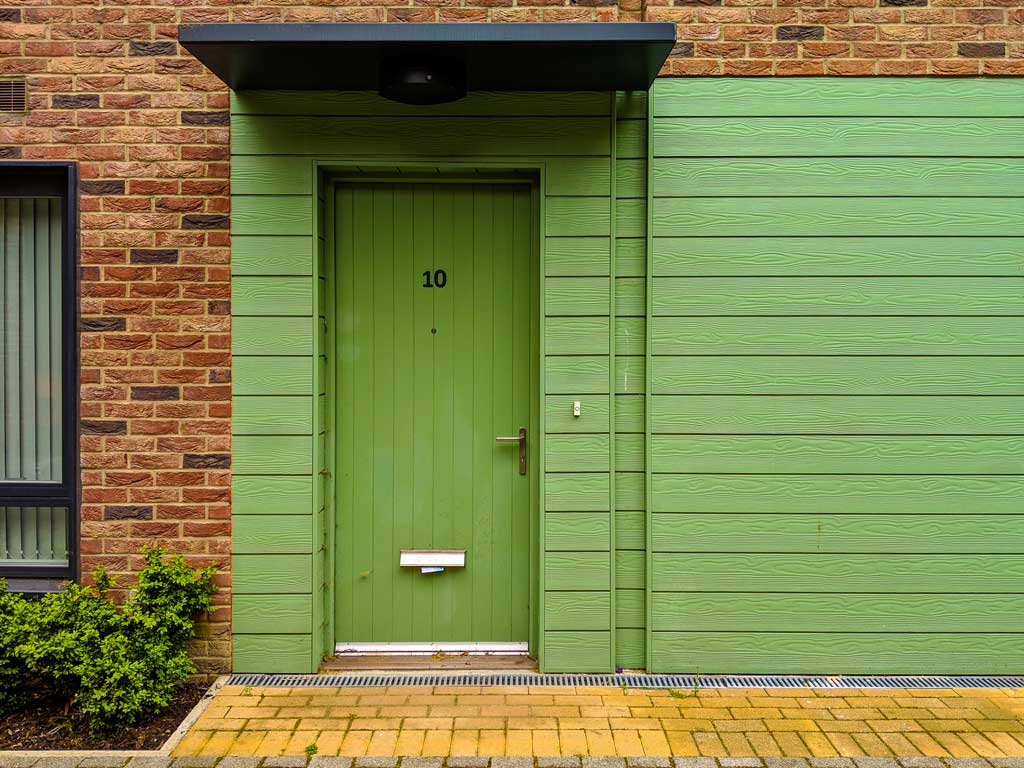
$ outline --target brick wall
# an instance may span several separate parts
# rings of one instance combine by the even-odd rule
[[[666,74],[957,74],[1024,75],[1024,11],[1019,0],[648,0],[620,0],[422,0],[394,6],[356,0],[311,5],[200,1],[8,0],[0,10],[0,73],[28,76],[32,109],[25,117],[0,117],[0,159],[73,159],[81,164],[82,565],[85,572],[102,563],[130,586],[142,544],[159,543],[199,564],[215,562],[222,568],[218,606],[195,649],[204,670],[226,670],[229,656],[230,446],[230,374],[227,91],[175,43],[178,23],[225,21],[450,21],[669,20],[678,24],[679,41]]]

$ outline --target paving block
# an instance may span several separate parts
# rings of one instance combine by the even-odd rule
[[[0,751],[0,768],[27,768],[37,762],[38,758],[29,756],[11,755],[5,755]]]
[[[390,756],[362,756],[355,759],[355,764],[356,768],[396,768],[399,763],[399,758]]]
[[[973,758],[946,758],[945,761],[950,768],[991,768],[993,764],[984,758],[975,757]]]
[[[638,757],[626,757],[626,764],[631,768],[670,768],[671,764],[671,759],[667,757],[653,756],[640,756]],[[760,766],[759,760],[757,765]]]
[[[158,756],[136,756],[129,759],[127,764],[127,768],[169,768],[174,760],[170,757]]]
[[[118,768],[126,763],[128,758],[125,756],[120,756],[116,755],[106,755],[85,757],[80,760],[78,764],[79,768]],[[212,766],[214,762],[211,762],[207,765]],[[194,768],[202,768],[198,766]]]
[[[580,757],[570,756],[563,756],[559,757],[538,757],[537,762],[538,768],[580,768],[581,762]]]
[[[894,758],[874,757],[855,757],[854,761],[859,768],[899,768],[899,764]]]
[[[683,757],[679,758],[674,758],[674,763],[676,768],[717,768],[717,764],[714,758],[708,757]]]
[[[257,757],[233,756],[224,757],[218,764],[216,768],[257,768],[260,762],[261,758]]]
[[[504,756],[491,758],[491,768],[533,768],[533,757],[523,756]]]
[[[766,768],[808,768],[808,763],[805,758],[793,757],[766,757],[765,762]]]
[[[76,768],[80,762],[85,758],[81,755],[70,754],[66,755],[41,757],[36,764],[36,768]]]
[[[922,756],[918,757],[903,757],[897,758],[900,764],[906,768],[943,768],[944,764],[939,758]],[[1006,766],[1002,768],[1024,768],[1024,761],[1022,761],[1020,766]]]
[[[217,764],[218,757],[214,756],[186,756],[177,758],[173,762],[173,768],[211,768]]]
[[[351,757],[342,757],[322,755],[318,755],[313,757],[309,764],[309,768],[351,768],[353,761]]]
[[[754,757],[722,757],[717,760],[723,768],[760,768],[763,764],[760,758]]]
[[[995,768],[1024,768],[1024,757],[1006,757],[1002,758],[991,758],[990,761]]]
[[[625,768],[626,763],[625,758],[614,756],[586,756],[582,758],[582,768]]]
[[[808,760],[813,768],[854,768],[855,765],[852,759],[843,757],[813,757]]]
[[[442,768],[444,758],[440,757],[432,757],[412,756],[403,758],[401,763],[404,768]]]
[[[490,763],[490,758],[485,756],[451,756],[446,759],[446,765],[450,768],[487,768]]]
[[[307,761],[305,757],[297,756],[271,756],[266,758],[263,763],[264,768],[305,768]]]

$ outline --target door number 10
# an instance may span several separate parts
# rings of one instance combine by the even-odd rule
[[[439,269],[432,272],[428,270],[422,273],[424,281],[422,287],[427,288],[445,288],[447,281],[447,276],[444,270]]]

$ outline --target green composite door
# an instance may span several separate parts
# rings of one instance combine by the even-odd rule
[[[535,311],[531,226],[531,190],[527,184],[366,183],[335,186],[335,309],[337,349],[337,452],[336,635],[339,642],[526,642],[529,633],[530,537],[530,466],[520,475],[518,444],[494,440],[530,428],[534,413],[531,362],[535,355],[532,326]],[[465,549],[467,566],[431,574],[398,566],[402,549]]]

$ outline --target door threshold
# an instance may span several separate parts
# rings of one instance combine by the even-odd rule
[[[446,655],[471,656],[524,656],[528,654],[528,642],[470,642],[466,643],[452,642],[355,642],[351,643],[336,643],[335,652],[336,657],[357,656],[423,656]]]

